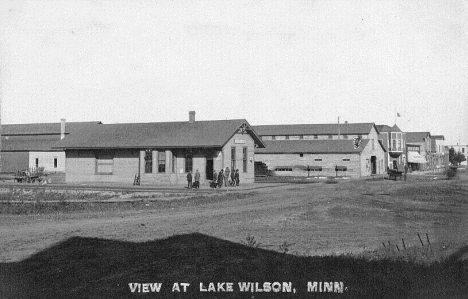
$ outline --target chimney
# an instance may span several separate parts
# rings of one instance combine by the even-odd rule
[[[64,139],[65,135],[65,128],[66,130],[65,126],[66,127],[65,123],[66,119],[62,118],[61,121],[60,134],[60,138],[61,140]]]
[[[195,111],[189,111],[189,123],[191,123],[195,122]]]

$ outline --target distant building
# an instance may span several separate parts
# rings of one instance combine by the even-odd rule
[[[31,168],[44,167],[46,172],[61,172],[65,171],[65,152],[60,149],[53,149],[52,146],[57,142],[74,132],[79,132],[83,130],[88,130],[102,123],[98,121],[92,122],[66,122],[63,119],[61,123],[42,123],[20,124],[6,124],[2,125],[0,165],[0,171],[8,173]]]
[[[213,171],[217,172],[228,167],[232,169],[239,169],[241,183],[254,183],[254,147],[263,148],[264,144],[260,138],[245,119],[210,121],[195,121],[195,113],[191,111],[189,121],[181,122],[139,123],[115,124],[103,124],[91,130],[84,130],[77,134],[73,134],[57,143],[53,148],[65,151],[66,163],[66,182],[85,182],[132,183],[135,176],[140,176],[140,184],[155,185],[179,184],[183,185],[187,183],[186,177],[188,172],[199,170],[201,177],[201,183],[213,179]]]
[[[406,162],[406,133],[402,132],[400,128],[396,124],[392,127],[385,125],[378,125],[376,126],[379,132],[379,139],[382,143],[387,153],[385,159],[385,165],[392,169],[403,169]]]
[[[356,137],[377,141],[378,139],[378,132],[374,123],[349,123],[345,122],[340,124],[298,124],[276,125],[264,125],[254,126],[255,131],[259,134],[264,141],[277,140],[351,140]]]
[[[468,145],[461,145],[458,144],[454,145],[445,145],[445,149],[447,153],[451,147],[452,148],[453,147],[455,151],[455,153],[459,152],[463,154],[468,161]],[[460,164],[461,165],[465,166],[467,165],[467,161],[465,161]]]
[[[408,157],[408,163],[412,170],[425,170],[429,169],[433,166],[431,156],[431,136],[429,132],[407,132],[406,135],[407,139]],[[431,162],[431,164],[428,163]]]
[[[444,168],[445,145],[444,144],[445,139],[443,135],[431,135],[431,158],[433,167],[437,169],[442,168]]]
[[[255,150],[256,154],[256,160],[264,163],[273,174],[288,176],[347,176],[356,177],[369,176],[375,174],[382,174],[386,171],[385,162],[385,150],[378,140],[378,132],[374,123],[344,123],[342,124],[311,124],[289,125],[272,125],[254,126],[255,131],[260,135],[266,146]],[[355,145],[355,140],[360,140],[358,146]]]

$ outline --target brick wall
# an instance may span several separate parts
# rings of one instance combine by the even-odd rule
[[[66,182],[115,182],[132,184],[135,176],[138,172],[138,156],[139,152],[135,150],[118,150],[114,151],[113,168],[113,174],[96,174],[96,156],[94,151],[90,150],[71,150],[66,152]]]

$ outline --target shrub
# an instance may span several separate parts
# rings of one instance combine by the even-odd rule
[[[448,170],[446,174],[447,175],[447,179],[449,179],[449,180],[455,177],[456,177],[457,173],[457,167],[455,167],[451,166]]]

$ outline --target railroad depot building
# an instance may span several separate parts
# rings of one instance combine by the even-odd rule
[[[313,124],[291,125],[277,125],[255,126],[256,132],[260,135],[266,146],[255,150],[256,154],[256,160],[265,164],[273,175],[295,176],[341,176],[360,177],[378,174],[384,174],[386,170],[385,160],[386,150],[378,139],[378,132],[374,123],[345,123],[343,124]]]
[[[254,147],[263,148],[264,144],[260,138],[245,119],[210,121],[195,121],[195,112],[190,112],[189,121],[181,122],[137,123],[115,124],[102,124],[92,130],[85,130],[72,134],[56,144],[55,148],[65,151],[66,161],[66,182],[107,182],[130,183],[134,181],[135,176],[140,176],[140,184],[164,185],[187,184],[186,175],[191,170],[193,174],[197,169],[201,175],[200,184],[212,179],[214,171],[218,172],[227,167],[231,169],[239,169],[241,183],[254,183]]]
[[[65,152],[60,149],[51,148],[55,143],[68,136],[75,131],[89,130],[102,122],[97,121],[93,122],[66,122],[63,118],[60,123],[42,123],[20,124],[8,124],[2,125],[0,164],[0,171],[4,173],[12,173],[21,170],[43,167],[45,172],[65,172]]]

